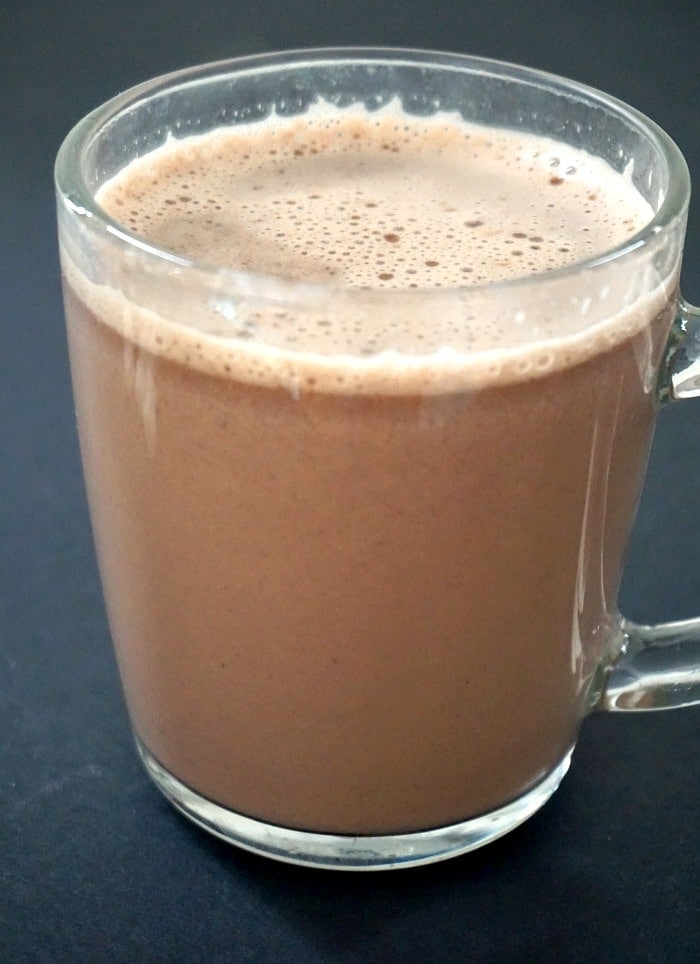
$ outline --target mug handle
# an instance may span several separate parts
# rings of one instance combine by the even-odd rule
[[[592,700],[592,709],[612,711],[657,710],[682,707],[700,703],[700,618],[652,625],[638,625],[621,616],[614,651],[619,654],[611,663],[603,667]],[[658,384],[658,396],[661,403],[675,400],[700,396],[700,310],[680,298],[677,316],[672,329]]]

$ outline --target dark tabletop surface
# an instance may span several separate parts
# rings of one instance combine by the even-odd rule
[[[52,162],[62,136],[87,110],[141,79],[181,66],[261,50],[355,43],[449,49],[526,63],[604,88],[651,115],[677,140],[700,184],[700,5],[694,0],[500,0],[469,2],[363,0],[342,4],[327,0],[120,0],[0,0],[0,317],[5,335],[0,352],[0,962],[142,961],[153,962],[687,961],[700,960],[700,709],[660,714],[591,717],[584,725],[571,771],[552,801],[525,826],[483,851],[432,867],[371,875],[346,875],[298,869],[247,855],[209,837],[175,814],[146,779],[134,751],[118,683],[96,572],[78,455],[60,302],[52,192]],[[661,413],[644,497],[631,547],[622,600],[623,609],[640,621],[681,618],[700,611],[700,539],[696,505],[700,467],[700,399],[668,407]],[[700,202],[692,206],[683,280],[687,298],[700,301]]]

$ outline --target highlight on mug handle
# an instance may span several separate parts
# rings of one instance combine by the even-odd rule
[[[594,710],[623,711],[657,710],[683,707],[700,703],[700,618],[652,625],[639,625],[622,617],[619,624],[618,657],[602,669],[602,675],[592,701]],[[659,401],[664,402],[700,396],[700,309],[680,299],[676,321],[672,329],[658,387]]]

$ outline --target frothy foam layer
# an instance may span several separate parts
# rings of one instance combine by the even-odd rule
[[[99,318],[147,350],[213,374],[292,389],[405,393],[446,391],[498,381],[520,380],[573,364],[622,340],[649,323],[671,294],[674,278],[621,279],[580,286],[565,278],[495,296],[483,284],[542,274],[600,254],[624,242],[650,220],[653,212],[628,179],[592,156],[544,138],[470,125],[455,117],[415,118],[392,108],[375,114],[323,107],[292,120],[279,118],[175,141],[132,163],[101,189],[97,200],[112,216],[155,245],[201,263],[302,283],[298,300],[268,294],[266,283],[243,283],[244,294],[219,296],[180,281],[151,289],[126,258],[114,286],[92,284],[64,259],[69,282]]]
[[[499,281],[540,273],[585,259],[617,246],[649,220],[652,212],[632,185],[600,160],[544,139],[469,125],[451,118],[418,119],[386,111],[377,115],[316,110],[300,120],[284,121],[278,118],[172,143],[135,163],[102,189],[98,200],[111,215],[154,244],[200,262],[297,281],[338,283],[353,287],[429,288]]]

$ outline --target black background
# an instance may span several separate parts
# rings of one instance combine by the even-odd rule
[[[592,717],[585,723],[571,772],[551,802],[522,828],[482,851],[433,867],[371,875],[346,875],[304,870],[256,858],[217,842],[179,818],[149,784],[134,753],[118,683],[96,572],[83,492],[68,376],[55,246],[51,165],[62,136],[86,111],[127,86],[169,69],[255,51],[337,44],[385,44],[461,51],[520,62],[566,75],[614,93],[653,117],[676,139],[700,181],[700,6],[693,0],[512,0],[402,3],[386,0],[327,1],[105,0],[0,0],[0,585],[0,960],[4,962],[140,961],[155,962],[687,961],[700,959],[699,709],[662,714]],[[624,610],[641,621],[680,618],[700,610],[697,498],[700,457],[699,400],[670,406],[660,416],[645,494],[632,543],[622,599]],[[691,209],[683,282],[687,298],[700,301],[700,203]]]

